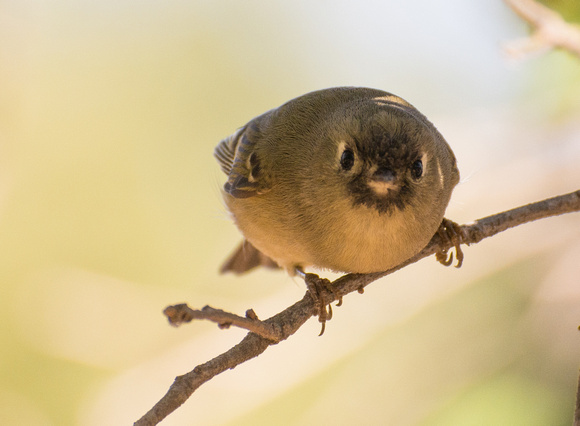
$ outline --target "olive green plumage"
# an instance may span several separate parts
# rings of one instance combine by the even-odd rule
[[[415,254],[427,244],[440,225],[453,189],[460,179],[455,157],[445,140],[430,122],[410,104],[395,95],[375,89],[343,87],[316,91],[297,98],[252,120],[218,145],[214,152],[221,168],[228,177],[223,192],[225,203],[246,240],[223,266],[222,271],[243,272],[258,265],[273,266],[277,264],[289,271],[311,266],[345,272],[366,273],[387,270]]]

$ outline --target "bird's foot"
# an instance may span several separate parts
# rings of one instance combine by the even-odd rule
[[[308,291],[314,302],[318,307],[318,314],[319,322],[322,324],[319,336],[324,334],[326,322],[330,320],[333,316],[331,302],[338,299],[337,307],[342,305],[342,296],[338,295],[332,284],[328,279],[322,278],[315,274],[302,272],[301,274],[307,287]]]
[[[453,245],[456,254],[457,264],[454,266],[457,268],[461,267],[464,259],[464,255],[460,246],[463,241],[463,231],[461,226],[449,219],[443,218],[442,222],[437,232],[437,233],[441,239],[443,246]],[[452,253],[446,247],[435,254],[437,261],[445,266],[449,266],[453,263],[454,257]]]

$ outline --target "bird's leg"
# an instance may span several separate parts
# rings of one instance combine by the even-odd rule
[[[463,231],[460,225],[444,217],[437,233],[445,246],[451,244],[454,246],[457,260],[456,269],[462,266],[464,255],[461,249],[460,245],[463,241]],[[453,262],[453,252],[449,252],[448,249],[442,249],[436,253],[436,260],[445,266],[450,266]]]
[[[306,285],[309,293],[313,300],[318,306],[318,313],[319,321],[322,325],[321,331],[319,335],[320,336],[324,333],[326,321],[329,321],[332,317],[332,310],[331,303],[326,303],[325,297],[325,293],[332,292],[334,299],[338,299],[337,307],[342,304],[342,296],[336,293],[336,291],[329,280],[312,273],[306,273],[300,268],[296,268],[295,273],[304,279]]]

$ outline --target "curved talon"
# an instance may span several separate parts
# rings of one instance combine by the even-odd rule
[[[456,268],[460,268],[462,266],[464,258],[464,254],[459,245],[456,245],[455,248],[457,260],[457,264],[455,266]]]
[[[436,254],[436,258],[438,262],[445,266],[450,266],[453,262],[453,252],[450,253],[449,254],[447,250],[443,250],[437,253]]]
[[[331,282],[327,279],[321,278],[316,274],[308,273],[298,270],[297,272],[302,276],[308,289],[308,291],[314,302],[318,307],[318,313],[319,321],[322,325],[319,337],[324,333],[326,322],[330,320],[333,315],[331,303],[326,303],[324,299],[324,292],[327,291],[331,292],[338,301],[337,306],[341,306],[342,302],[342,296],[338,295],[333,287]]]
[[[451,244],[455,250],[457,262],[455,266],[457,269],[461,267],[464,259],[464,255],[460,246],[462,242],[463,231],[460,225],[448,219],[444,218],[437,232],[442,241],[445,246]],[[447,248],[445,248],[436,253],[436,257],[437,261],[445,266],[450,266],[453,262],[453,252],[449,252]]]

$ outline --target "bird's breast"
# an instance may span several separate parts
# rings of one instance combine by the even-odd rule
[[[269,198],[269,193],[264,196],[258,196],[245,199],[237,199],[226,196],[226,201],[237,225],[246,238],[259,250],[287,269],[291,269],[295,266],[307,267],[311,266],[343,272],[365,273],[384,271],[404,261],[416,253],[426,245],[436,229],[415,216],[413,211],[409,208],[403,210],[393,209],[388,213],[380,213],[377,209],[363,205],[353,205],[349,198],[340,199],[328,204],[322,203],[314,203],[307,205],[294,204],[290,210],[288,205],[282,205],[276,197]]]
[[[324,264],[327,268],[339,271],[365,273],[383,271],[397,265],[413,255],[426,245],[430,238],[429,231],[424,229],[412,212],[408,209],[402,210],[394,209],[389,213],[379,213],[375,208],[364,206],[349,207],[347,210],[341,209],[343,213],[334,215],[333,220],[325,234],[325,244],[318,250],[315,264]]]

